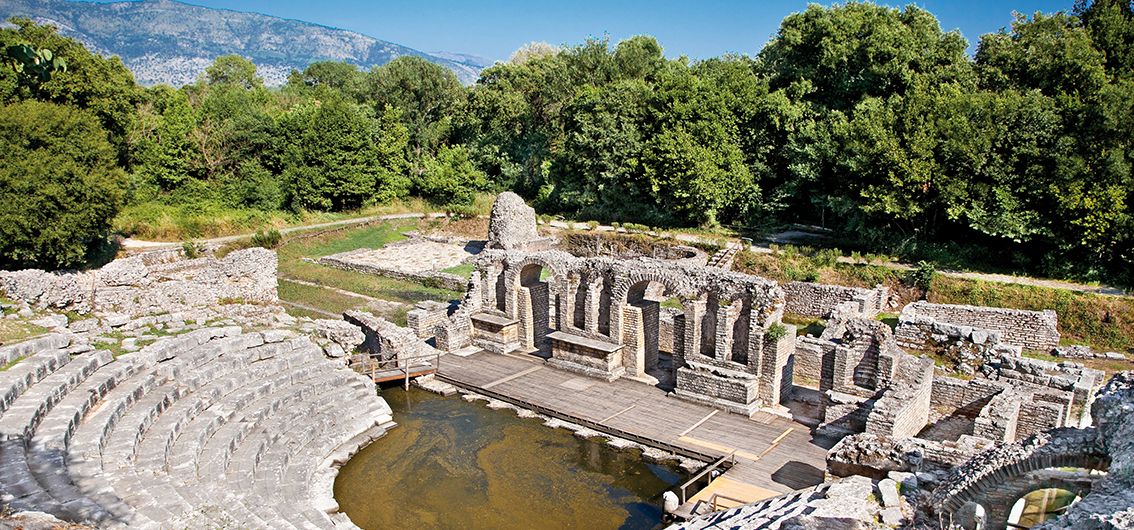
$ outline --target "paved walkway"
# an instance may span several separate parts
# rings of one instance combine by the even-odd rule
[[[775,415],[758,412],[753,419],[668,396],[666,392],[647,384],[621,379],[609,383],[554,368],[541,359],[479,352],[467,357],[449,355],[442,358],[437,377],[449,383],[603,432],[669,451],[710,461],[735,452],[736,464],[722,476],[742,486],[729,491],[747,491],[749,502],[822,483],[827,450],[835,441],[813,438],[807,426]]]

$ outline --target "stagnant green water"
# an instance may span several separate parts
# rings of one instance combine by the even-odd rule
[[[363,529],[415,528],[509,529],[560,528],[613,529],[650,529],[660,524],[662,492],[685,479],[680,473],[666,467],[642,462],[638,451],[619,451],[602,443],[577,439],[568,431],[546,427],[539,420],[518,418],[512,411],[488,409],[483,403],[468,403],[458,398],[445,398],[415,389],[408,392],[399,389],[382,392],[400,425],[356,455],[341,471],[335,484],[335,495],[343,511]]]

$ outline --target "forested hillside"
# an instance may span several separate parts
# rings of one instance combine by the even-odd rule
[[[0,0],[0,19],[18,16],[58,27],[63,35],[77,39],[93,51],[102,55],[120,57],[142,85],[169,84],[177,87],[194,82],[215,57],[226,54],[236,54],[254,61],[267,86],[283,85],[291,68],[301,69],[313,61],[330,60],[349,62],[364,68],[384,64],[399,56],[421,57],[451,69],[465,82],[472,83],[487,61],[471,56],[454,54],[431,54],[347,30],[253,13],[211,8],[169,0],[97,2],[61,0]]]
[[[832,228],[841,241],[910,258],[1000,262],[1016,271],[1134,285],[1134,13],[1128,0],[1096,0],[1067,6],[1067,13],[1020,16],[1005,31],[980,37],[974,57],[959,33],[942,32],[931,12],[858,4],[812,7],[787,17],[776,36],[756,57],[727,56],[698,61],[667,59],[656,39],[644,35],[614,44],[596,39],[563,49],[545,45],[524,46],[508,61],[484,70],[476,84],[465,88],[449,70],[415,57],[404,57],[365,73],[353,65],[328,61],[292,73],[284,88],[268,89],[241,57],[222,56],[200,82],[183,88],[140,88],[116,59],[98,58],[53,31],[20,21],[20,28],[0,32],[0,44],[50,49],[68,65],[46,79],[0,68],[3,140],[19,149],[4,149],[0,160],[0,200],[6,213],[27,199],[17,182],[79,178],[61,169],[77,164],[87,180],[113,183],[122,194],[90,193],[114,204],[82,219],[104,234],[117,211],[120,227],[130,232],[159,218],[181,220],[190,228],[238,212],[350,210],[413,195],[460,212],[480,190],[515,189],[548,214],[667,227],[764,226],[794,221]],[[37,250],[48,211],[0,219],[0,262],[6,267],[81,263],[81,252],[56,255]],[[113,149],[114,165],[33,137],[95,120]],[[51,117],[61,128],[49,129],[28,113]]]

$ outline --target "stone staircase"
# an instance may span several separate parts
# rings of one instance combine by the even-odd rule
[[[307,338],[279,332],[245,333],[236,327],[202,329],[163,339],[135,353],[114,357],[110,352],[72,343],[66,334],[52,335],[0,351],[20,361],[0,373],[0,503],[16,511],[43,511],[70,522],[110,527],[151,528],[179,527],[300,528],[354,527],[346,516],[339,513],[331,492],[337,469],[349,456],[393,425],[389,409],[366,378],[325,357],[321,348]]]
[[[740,248],[731,244],[711,255],[706,264],[709,267],[714,267],[726,270],[731,269],[736,256]]]

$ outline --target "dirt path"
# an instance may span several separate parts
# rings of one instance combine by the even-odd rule
[[[1094,285],[1058,280],[987,273],[938,270],[939,274],[950,277],[1001,283],[1037,286],[1110,296],[1128,296],[1124,290],[1104,285]],[[688,243],[717,243],[721,239],[691,234],[675,233],[674,239]],[[551,221],[550,226],[560,229],[569,229],[590,230],[589,226],[583,223],[574,223],[563,221]],[[775,252],[766,244],[754,243],[747,248],[751,251],[761,253],[771,253]],[[889,268],[903,271],[912,269],[912,265],[899,263],[885,263],[880,265]],[[627,232],[623,229],[617,229],[611,226],[599,225],[593,230],[603,232]],[[837,260],[842,263],[854,264],[858,262],[848,257],[841,257]],[[730,244],[741,245],[730,237]],[[649,231],[648,234],[658,235]]]
[[[1111,296],[1127,296],[1126,292],[1121,289],[1104,285],[1092,285],[1059,280],[1015,276],[1000,274],[956,271],[937,271],[944,276],[1001,283],[1027,285],[1054,288],[1080,292]],[[288,227],[278,230],[282,234],[286,234],[309,230],[362,224],[378,221],[430,217],[437,218],[446,217],[443,213],[415,213],[379,215],[306,225]],[[128,251],[133,250],[140,251],[179,246],[182,242],[158,242],[128,238],[123,243],[123,248]],[[718,243],[720,239],[692,234],[676,233],[673,238],[688,243]],[[197,240],[204,243],[226,243],[252,237],[252,233]],[[585,223],[577,223],[565,221],[551,221],[548,225],[554,228],[586,230],[591,228]],[[762,253],[770,253],[774,251],[766,245],[753,243],[747,250]],[[602,232],[625,232],[625,230],[606,225],[599,225],[594,230]],[[912,268],[909,264],[886,263],[881,266],[899,270],[908,270]],[[848,257],[842,257],[838,260],[843,263],[857,263]]]

